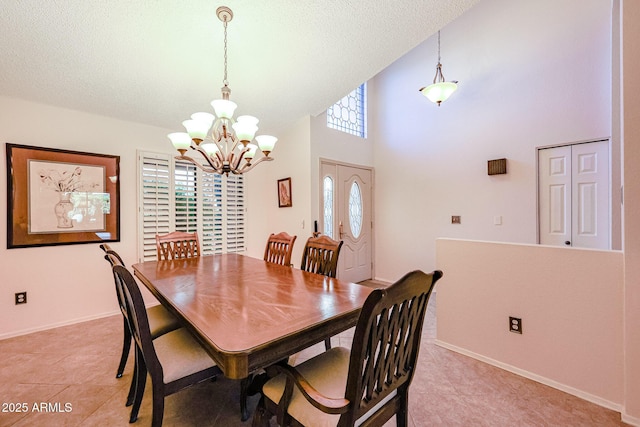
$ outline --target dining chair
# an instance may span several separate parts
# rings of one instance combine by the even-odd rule
[[[181,327],[181,325],[177,318],[161,305],[157,305],[147,308],[147,312],[152,339]],[[116,378],[121,378],[123,374],[131,347],[131,331],[125,305],[120,292],[118,292],[116,283],[116,294],[120,310],[123,316],[123,345],[120,360],[117,371]],[[124,263],[120,255],[116,252],[107,244],[101,244],[100,247],[105,253],[105,259],[110,263],[111,267],[118,265],[124,266]],[[134,377],[132,381],[129,394],[126,405],[129,406],[133,403],[133,396],[135,384],[135,377],[136,369],[134,366]]]
[[[185,328],[174,330],[154,339],[152,337],[147,312],[141,292],[134,278],[123,265],[115,265],[113,269],[114,279],[125,303],[130,322],[132,335],[136,344],[137,360],[136,390],[129,422],[133,424],[137,419],[146,383],[147,373],[151,377],[152,395],[152,427],[158,427],[162,425],[165,397],[191,386],[216,377],[222,373],[205,350]]]
[[[435,284],[442,276],[442,271],[436,270],[429,274],[419,271],[410,272],[389,287],[376,289],[367,297],[356,324],[351,350],[340,347],[333,348],[294,367],[284,364],[278,364],[268,368],[268,373],[276,375],[264,384],[262,391],[263,395],[254,414],[253,426],[268,426],[271,418],[275,415],[280,426],[354,426],[357,421],[364,421],[363,426],[382,426],[395,414],[397,426],[408,426],[408,392],[416,367],[425,313],[430,295]]]
[[[335,278],[337,273],[338,260],[343,241],[336,241],[325,235],[317,234],[315,234],[307,240],[303,252],[301,264],[301,270],[324,275],[330,277]],[[325,347],[327,350],[331,348],[331,343],[330,338],[325,338]]]
[[[186,258],[199,257],[201,254],[199,241],[197,232],[190,233],[186,232],[175,231],[170,233],[162,235],[156,234],[156,238],[157,256],[158,260],[166,260]]]
[[[297,236],[292,236],[285,232],[281,232],[277,234],[272,233],[269,237],[266,246],[264,254],[264,260],[268,262],[275,263],[287,266],[291,266],[291,257],[294,244]]]

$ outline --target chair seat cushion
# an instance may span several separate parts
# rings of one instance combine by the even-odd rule
[[[344,398],[349,365],[350,351],[342,347],[335,347],[295,367],[307,381],[317,390],[324,395],[331,398]],[[287,412],[303,425],[322,427],[336,426],[341,415],[326,414],[312,406],[299,391],[297,387],[294,387],[292,399]],[[286,379],[282,373],[268,381],[263,387],[263,394],[275,403],[279,402],[284,390]]]
[[[155,305],[147,309],[148,320],[152,338],[154,338],[181,327],[181,325],[177,318],[173,315],[162,305]]]
[[[208,354],[186,329],[182,328],[165,334],[153,340],[154,347],[158,358],[163,369],[164,382],[168,383],[206,369],[215,366],[214,362]]]

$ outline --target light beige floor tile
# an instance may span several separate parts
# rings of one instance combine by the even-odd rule
[[[0,366],[0,398],[2,402],[25,402],[30,405],[27,413],[0,413],[0,427],[45,426],[128,426],[130,409],[124,406],[132,375],[133,359],[131,355],[123,378],[115,379],[122,343],[122,316],[112,316],[107,318],[0,341],[0,352],[3,362]],[[435,300],[433,296],[426,313],[418,365],[409,394],[409,426],[543,426],[621,426],[620,414],[535,382],[434,345],[436,331]],[[220,377],[216,382],[205,382],[167,397],[165,401],[164,426],[214,426],[218,427],[251,426],[251,420],[241,422],[239,418],[239,382]],[[148,383],[136,427],[150,426],[151,421],[151,387]],[[32,411],[32,404],[39,403],[72,403],[72,412],[37,413]],[[324,351],[324,342],[296,354],[296,365]],[[353,329],[332,338],[333,345],[350,348],[353,335]],[[258,403],[259,395],[249,398],[249,408],[252,412]],[[384,427],[394,426],[396,421],[392,418]]]

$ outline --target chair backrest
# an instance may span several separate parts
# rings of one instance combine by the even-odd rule
[[[118,253],[111,249],[111,247],[107,244],[101,244],[100,247],[105,253],[105,254],[104,258],[112,265],[110,266],[117,265],[125,265],[122,259]]]
[[[302,257],[301,266],[301,270],[320,274],[331,277],[336,277],[338,260],[339,255],[343,242],[334,240],[325,235],[310,237],[306,242]]]
[[[128,324],[129,318],[124,298],[122,291],[119,287],[119,284],[116,280],[115,285],[115,289],[118,302],[120,310],[127,321]],[[115,251],[111,250],[105,250],[106,253],[104,257],[110,264],[112,268],[117,265],[124,267],[124,264],[119,256]]]
[[[296,240],[297,236],[292,236],[285,232],[281,232],[277,234],[272,233],[269,237],[266,246],[264,254],[264,260],[268,262],[275,263],[287,266],[291,266],[291,256],[295,240]]]
[[[146,309],[144,301],[138,285],[133,276],[126,267],[120,265],[116,265],[112,267],[117,290],[122,296],[125,308],[127,318],[131,331],[132,336],[135,340],[144,357],[144,362],[148,370],[152,375],[158,372],[162,373],[162,369],[154,348]]]
[[[111,249],[111,247],[107,244],[101,244],[100,247],[105,253],[104,258],[110,263],[111,267],[118,265],[125,266],[125,265],[118,253]],[[128,322],[128,315],[126,311],[126,308],[123,294],[122,293],[118,286],[118,282],[116,280],[115,286],[116,294],[119,306],[122,313]]]
[[[340,425],[350,425],[378,404],[396,389],[399,396],[405,396],[414,374],[420,344],[422,328],[427,304],[434,285],[442,276],[442,272],[437,270],[429,274],[419,271],[410,272],[388,288],[374,290],[368,297],[361,311],[354,334],[352,345],[345,397],[353,404],[349,413],[343,414]],[[377,411],[391,416],[395,412],[396,408],[384,408],[395,404],[392,399]]]
[[[158,260],[166,260],[186,258],[199,257],[201,253],[197,232],[191,233],[175,231],[164,235],[156,235],[157,256]]]

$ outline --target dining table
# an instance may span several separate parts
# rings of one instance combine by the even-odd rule
[[[241,254],[227,253],[180,259],[142,262],[132,265],[135,275],[150,292],[189,329],[228,378],[241,380],[240,412],[242,420],[248,419],[247,392],[253,374],[302,350],[355,326],[362,307],[372,288],[273,263]]]

